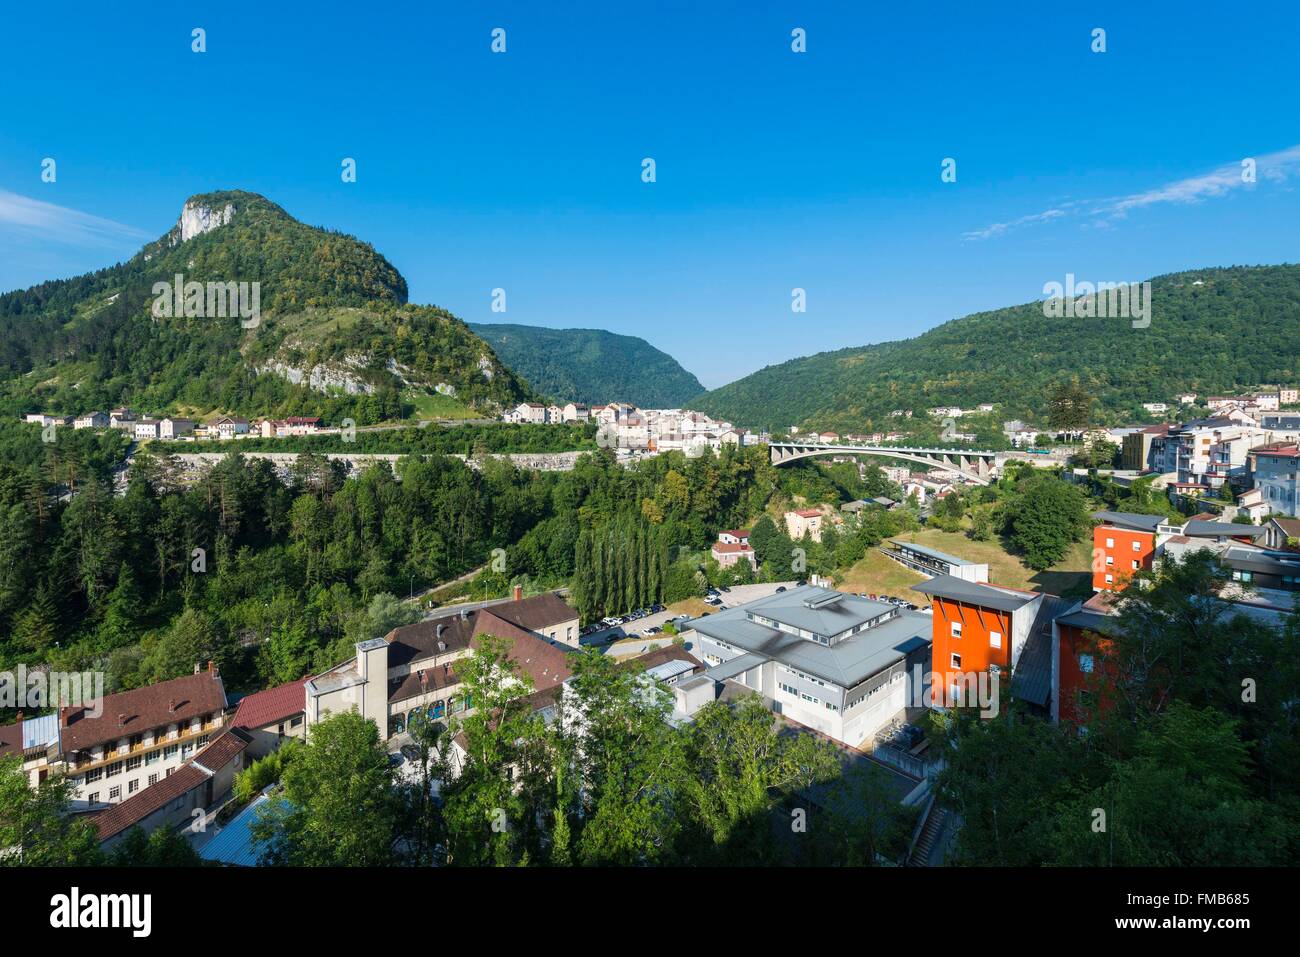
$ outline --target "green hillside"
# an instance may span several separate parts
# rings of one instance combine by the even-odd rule
[[[705,392],[702,384],[673,358],[642,339],[593,329],[554,329],[508,324],[470,324],[471,330],[491,345],[497,355],[538,391],[553,399],[590,404],[622,400],[647,408],[677,408]]]
[[[1208,395],[1263,384],[1295,384],[1300,373],[1300,265],[1202,269],[1153,278],[1150,327],[1134,329],[1129,319],[1047,319],[1040,301],[971,315],[945,323],[913,339],[827,352],[768,367],[693,400],[692,407],[745,425],[783,428],[794,425],[845,430],[885,428],[900,421],[887,416],[893,408],[921,412],[936,405],[996,402],[1000,417],[1043,422],[1048,387],[1064,378],[1077,376],[1096,398],[1094,413],[1100,422],[1142,420],[1140,402],[1171,401],[1183,390]]]
[[[244,414],[353,414],[361,422],[393,418],[410,409],[412,396],[446,395],[477,409],[492,411],[528,396],[527,388],[464,323],[442,309],[408,304],[406,280],[375,248],[352,237],[299,223],[274,203],[253,193],[229,191],[197,195],[187,201],[177,225],[128,261],[96,272],[0,295],[0,402],[8,412],[30,409],[72,413],[127,404],[150,412],[222,410]],[[178,273],[186,283],[259,283],[260,316],[256,326],[228,310],[225,317],[184,316],[184,310],[156,310],[155,283],[174,283]]]

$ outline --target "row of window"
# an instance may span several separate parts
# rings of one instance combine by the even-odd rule
[[[989,631],[989,636],[990,648],[1001,649],[1003,636],[1001,632],[995,631]],[[954,620],[951,624],[951,637],[959,640],[962,636],[962,623]]]
[[[1131,543],[1133,553],[1134,552],[1141,552],[1141,540],[1136,540]],[[1115,538],[1106,538],[1106,548],[1115,548]]]
[[[121,785],[116,785],[109,788],[107,794],[107,803],[114,803],[120,800],[122,795]],[[127,787],[128,796],[135,794],[140,789],[141,783],[137,778],[128,782]],[[153,786],[159,782],[159,773],[153,773],[148,776],[146,786]],[[87,794],[86,799],[91,805],[99,802],[99,792],[91,792]],[[171,775],[175,769],[169,769],[166,773],[167,777]]]
[[[124,771],[128,773],[137,770],[143,765],[150,765],[162,761],[171,761],[179,757],[183,760],[188,759],[198,749],[206,745],[209,739],[209,735],[203,735],[194,741],[178,745],[170,745],[139,755],[134,755],[122,761],[116,761],[99,768],[88,769],[84,776],[85,783],[95,783],[102,779],[114,777]]]
[[[838,706],[828,701],[825,702],[818,698],[794,687],[783,683],[779,683],[779,688],[786,693],[805,701],[814,704],[822,704],[829,710],[835,711],[839,710]]]

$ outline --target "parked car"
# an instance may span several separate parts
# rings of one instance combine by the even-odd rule
[[[400,747],[400,752],[408,760],[412,762],[419,761],[421,752],[417,746],[411,744],[407,744]]]
[[[776,593],[786,592],[786,587],[784,586],[778,586],[775,590]]]

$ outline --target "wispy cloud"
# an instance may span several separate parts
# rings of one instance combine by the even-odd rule
[[[65,207],[0,190],[0,227],[41,240],[80,246],[118,246],[125,242],[152,239],[152,235],[134,227]]]
[[[1090,218],[1089,226],[1105,228],[1134,211],[1162,204],[1192,204],[1225,195],[1235,190],[1253,188],[1260,182],[1282,183],[1300,170],[1300,144],[1277,152],[1253,158],[1255,162],[1255,182],[1248,182],[1243,176],[1243,158],[1224,165],[1206,173],[1172,182],[1152,189],[1124,196],[1093,200],[1079,200],[1058,204],[1046,210],[964,233],[963,238],[970,240],[985,240],[998,237],[1012,230],[1074,216]]]

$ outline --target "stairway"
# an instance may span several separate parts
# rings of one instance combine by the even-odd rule
[[[920,836],[906,862],[906,866],[927,866],[930,855],[943,830],[949,813],[934,805],[931,809]]]

